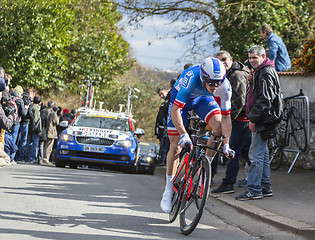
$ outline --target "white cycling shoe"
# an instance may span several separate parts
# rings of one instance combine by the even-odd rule
[[[163,212],[168,213],[171,211],[172,204],[172,200],[173,192],[171,191],[172,192],[168,191],[165,191],[162,196],[162,200],[161,201],[160,206],[163,211]]]

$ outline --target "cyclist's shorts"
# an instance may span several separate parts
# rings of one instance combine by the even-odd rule
[[[210,96],[204,97],[206,96],[201,96],[203,97],[198,97],[191,100],[186,103],[185,107],[181,110],[181,114],[183,121],[185,127],[187,123],[188,111],[193,110],[197,113],[196,114],[208,124],[211,117],[217,114],[221,114],[221,110],[218,104],[214,98]],[[179,136],[179,134],[174,125],[171,119],[170,113],[173,103],[170,103],[168,115],[168,121],[167,125],[168,135],[171,136]]]

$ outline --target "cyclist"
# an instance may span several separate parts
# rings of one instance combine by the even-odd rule
[[[198,116],[206,122],[213,131],[215,135],[219,136],[222,134],[226,135],[224,142],[223,151],[227,157],[235,152],[229,146],[229,138],[232,128],[230,115],[232,91],[230,83],[226,77],[226,71],[222,62],[215,58],[208,57],[204,59],[201,65],[194,65],[185,70],[181,75],[175,84],[171,94],[171,102],[169,107],[168,124],[168,133],[170,141],[170,148],[167,156],[166,177],[166,184],[160,206],[164,212],[169,213],[171,209],[171,200],[173,192],[172,181],[179,161],[179,157],[182,147],[187,143],[192,145],[192,142],[185,128],[187,120],[188,111],[194,110]],[[211,162],[215,154],[209,150],[205,153]],[[208,141],[208,146],[213,146],[214,135]]]

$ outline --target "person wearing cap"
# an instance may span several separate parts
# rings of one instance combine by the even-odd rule
[[[36,163],[36,158],[38,150],[39,140],[42,130],[42,126],[40,114],[40,110],[41,106],[40,107],[41,101],[41,97],[38,95],[36,95],[33,100],[32,111],[34,116],[30,123],[29,133],[28,150],[27,162],[32,163]]]
[[[18,85],[17,85],[11,95],[12,96],[12,100],[16,105],[17,110],[17,114],[16,117],[14,117],[13,125],[10,131],[10,133],[13,139],[13,141],[17,146],[18,144],[18,136],[20,125],[21,116],[22,117],[26,117],[27,113],[27,109],[25,108],[23,100],[22,101],[23,90],[22,86]],[[13,153],[10,155],[11,163],[14,163],[15,153]]]
[[[43,164],[46,164],[51,165],[50,161],[49,161],[55,139],[57,139],[57,128],[56,128],[59,123],[59,119],[57,115],[58,108],[57,106],[53,106],[52,111],[50,111],[47,117],[47,125],[46,127],[47,139],[44,144],[44,153]]]
[[[68,123],[69,124],[72,120],[70,116],[71,116],[68,109],[63,109],[62,112],[62,114],[60,118],[60,122],[63,121],[67,121]]]

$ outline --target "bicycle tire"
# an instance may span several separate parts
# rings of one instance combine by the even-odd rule
[[[188,166],[187,165],[185,161],[185,158],[188,157],[189,153],[187,152],[182,156],[181,160],[180,165],[179,163],[175,176],[177,177],[176,178],[173,183],[173,187],[177,189],[175,190],[174,188],[174,192],[172,198],[172,206],[171,210],[169,214],[169,219],[170,223],[174,222],[176,220],[180,207],[180,205],[182,197],[184,191],[185,183],[183,177],[186,175]],[[182,165],[185,164],[184,166]],[[177,172],[180,171],[179,173]]]
[[[185,235],[189,235],[196,227],[202,215],[207,198],[210,186],[211,170],[209,162],[207,158],[203,157],[200,161],[197,162],[198,166],[195,171],[191,173],[186,184],[191,183],[189,187],[190,191],[184,192],[180,208],[180,226],[181,232]]]
[[[291,127],[291,134],[299,150],[305,153],[308,147],[307,140],[307,134],[306,130],[305,125],[301,116],[302,116],[298,109],[294,106],[291,106],[290,109],[290,119],[289,119]]]
[[[279,126],[278,126],[275,131],[276,131],[275,137],[271,139],[268,140],[269,158],[270,169],[277,170],[280,166],[282,162],[281,154],[283,150],[283,147],[281,147],[281,136]]]

